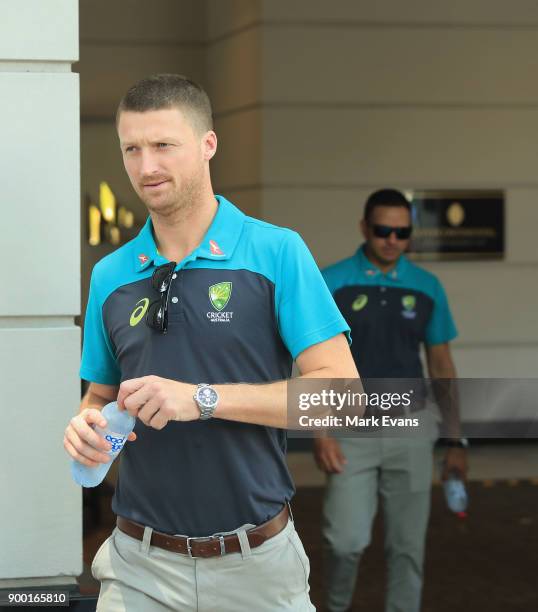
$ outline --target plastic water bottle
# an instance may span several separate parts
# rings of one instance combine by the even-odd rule
[[[111,402],[103,407],[101,412],[107,423],[105,430],[92,424],[92,427],[99,435],[111,443],[112,447],[107,453],[112,459],[107,463],[101,463],[95,467],[90,467],[72,459],[71,468],[72,476],[75,482],[84,487],[94,487],[98,485],[102,482],[110,468],[114,460],[120,453],[126,441],[128,436],[134,428],[136,419],[126,411],[120,411],[116,402]]]
[[[464,482],[456,471],[451,471],[447,479],[443,484],[444,492],[447,505],[450,510],[455,513],[461,518],[466,517],[466,512],[468,504],[468,498]]]

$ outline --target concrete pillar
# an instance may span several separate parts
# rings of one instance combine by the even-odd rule
[[[0,430],[0,588],[73,583],[82,570],[82,501],[80,488],[71,481],[68,460],[62,445],[63,433],[70,417],[76,412],[80,397],[78,373],[81,335],[73,320],[80,310],[79,117],[78,76],[71,73],[71,64],[78,59],[78,3],[71,0],[0,0],[0,174],[2,185],[0,196],[2,215],[0,222],[0,412],[3,421]]]

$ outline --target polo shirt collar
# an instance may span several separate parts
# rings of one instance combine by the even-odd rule
[[[356,252],[356,257],[362,274],[371,279],[377,278],[379,279],[384,278],[397,282],[402,281],[408,266],[408,259],[403,255],[400,256],[394,268],[385,274],[367,258],[365,251],[365,244],[362,244]]]
[[[227,260],[231,257],[239,240],[243,227],[245,216],[242,212],[224,197],[215,195],[218,205],[216,214],[199,247],[190,255],[188,259],[204,258],[214,260]],[[151,217],[149,215],[145,224],[133,242],[133,260],[136,271],[142,271],[150,267],[152,263],[159,265],[166,263],[166,259],[159,254],[154,239]]]
[[[230,259],[239,240],[243,227],[245,216],[242,212],[224,197],[217,195],[216,197],[218,204],[217,212],[202,242],[197,250],[197,256],[210,259],[223,260]]]

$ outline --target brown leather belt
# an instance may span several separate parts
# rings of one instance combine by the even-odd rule
[[[150,545],[170,551],[187,555],[193,558],[198,557],[207,558],[241,551],[238,535],[234,534],[223,536],[216,535],[202,538],[194,537],[175,536],[153,530],[151,537]],[[247,537],[251,548],[257,547],[283,530],[288,522],[289,512],[286,504],[281,512],[267,522],[246,531]],[[119,529],[126,534],[138,540],[143,541],[144,526],[118,515],[116,524]]]

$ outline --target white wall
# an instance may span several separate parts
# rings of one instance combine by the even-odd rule
[[[73,320],[79,311],[79,111],[78,76],[71,73],[71,64],[78,56],[78,4],[70,0],[48,0],[45,4],[29,0],[0,0],[0,134],[2,231],[0,241],[3,264],[0,269],[0,375],[2,427],[0,433],[0,488],[3,494],[0,509],[0,589],[22,580],[23,584],[69,584],[82,569],[82,509],[80,488],[72,482],[62,441],[64,429],[77,408],[80,398],[78,371],[80,333]]]
[[[538,372],[538,250],[533,229],[538,219],[538,83],[534,68],[538,50],[538,4],[528,1],[511,2],[478,0],[447,3],[418,1],[342,2],[267,0],[255,28],[260,31],[263,81],[260,96],[250,111],[262,114],[262,168],[259,183],[262,216],[270,221],[294,227],[302,232],[321,266],[351,254],[358,244],[357,222],[367,195],[376,188],[500,188],[506,191],[507,253],[503,262],[458,262],[427,265],[445,284],[461,335],[453,346],[459,374],[465,377],[535,377]],[[230,168],[227,178],[231,186],[241,180],[242,168]]]

